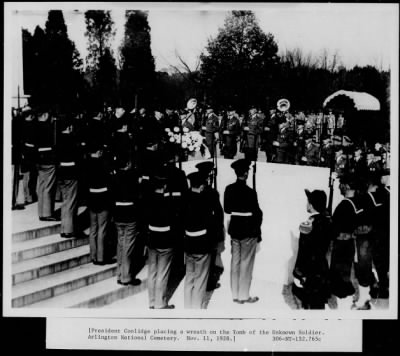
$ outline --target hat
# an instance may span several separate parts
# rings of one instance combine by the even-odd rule
[[[195,98],[191,98],[187,103],[187,109],[192,110],[197,106],[197,100]]]
[[[203,161],[197,164],[196,164],[195,168],[197,168],[199,172],[204,173],[208,175],[212,171],[214,167],[214,163],[210,161]]]
[[[193,172],[188,175],[187,177],[189,180],[192,188],[193,187],[197,188],[199,187],[203,184],[205,183],[205,175],[198,171],[197,172]]]
[[[234,169],[236,174],[239,175],[240,175],[248,171],[251,163],[249,160],[245,159],[238,159],[231,164],[231,168],[233,168]]]
[[[325,211],[326,210],[327,202],[327,197],[325,192],[321,190],[315,190],[311,192],[307,189],[305,189],[305,192],[307,196],[309,202],[313,207],[316,210],[321,213]]]

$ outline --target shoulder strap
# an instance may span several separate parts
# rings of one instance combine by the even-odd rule
[[[376,201],[374,195],[373,196],[372,192],[368,192],[368,194],[370,197],[375,207],[381,206],[383,204],[381,203],[376,203]]]
[[[357,210],[356,206],[352,200],[348,198],[344,198],[344,200],[345,200],[351,203],[351,204],[353,208],[355,213],[358,214],[364,211],[362,210],[364,209],[361,209]]]

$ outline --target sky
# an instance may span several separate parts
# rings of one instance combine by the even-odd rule
[[[149,8],[149,4],[136,3],[131,9],[149,9],[148,19],[151,30],[152,50],[157,70],[165,69],[172,65],[178,65],[177,52],[194,70],[200,54],[204,49],[209,39],[216,36],[219,28],[223,26],[225,17],[233,7],[253,10],[263,31],[273,34],[281,54],[288,49],[301,48],[304,53],[311,53],[317,58],[325,48],[329,54],[338,53],[342,64],[347,67],[370,65],[389,70],[393,53],[397,53],[394,44],[398,45],[398,4],[255,4],[249,5],[231,4],[159,4],[155,7]],[[83,12],[88,9],[110,9],[115,24],[116,34],[113,43],[113,49],[116,55],[122,40],[125,20],[124,13],[128,4],[94,3],[59,3],[55,4],[41,3],[33,6],[29,3],[19,5],[19,13],[11,12],[15,26],[19,25],[32,32],[37,25],[44,27],[49,9],[62,9],[67,26],[69,36],[75,43],[83,58],[87,55],[84,17]]]

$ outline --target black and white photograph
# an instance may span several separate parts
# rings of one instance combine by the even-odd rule
[[[214,3],[65,3],[5,3],[3,225],[3,310],[4,316],[195,317],[308,318],[397,319],[398,221],[398,4]]]

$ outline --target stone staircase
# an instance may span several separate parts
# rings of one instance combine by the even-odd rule
[[[61,226],[59,222],[46,223],[38,221],[36,213],[36,204],[32,204],[22,211],[13,211],[13,227],[11,259],[12,265],[12,308],[28,307],[33,308],[66,308],[77,307],[94,308],[107,305],[117,300],[131,296],[144,290],[147,284],[147,268],[143,267],[137,277],[142,280],[142,284],[138,286],[122,286],[117,284],[116,277],[117,269],[116,264],[101,266],[91,264],[88,236],[71,239],[61,238],[59,234]],[[80,214],[84,214],[85,208],[80,208]]]

